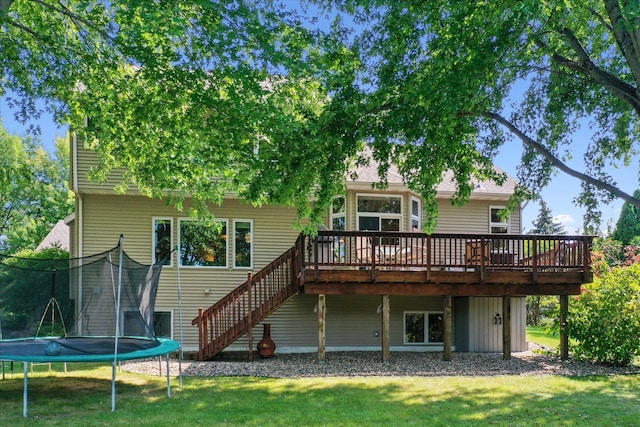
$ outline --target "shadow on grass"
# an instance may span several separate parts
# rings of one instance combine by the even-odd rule
[[[0,425],[27,424],[35,420],[52,425],[119,425],[128,426],[199,425],[361,425],[598,425],[636,425],[640,415],[640,377],[634,375],[578,377],[531,377],[507,376],[483,377],[354,377],[282,379],[247,377],[185,378],[183,388],[174,387],[172,398],[166,397],[166,379],[129,373],[118,373],[116,412],[111,412],[111,393],[110,368],[98,368],[48,376],[40,374],[29,380],[29,420],[22,419],[22,378],[17,376],[0,382]]]

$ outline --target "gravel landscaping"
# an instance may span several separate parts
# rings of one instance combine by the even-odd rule
[[[640,374],[640,366],[618,367],[608,366],[574,360],[562,361],[559,357],[542,354],[532,351],[512,353],[512,360],[503,360],[502,353],[453,353],[451,361],[442,361],[443,354],[439,352],[416,353],[410,352],[393,352],[388,363],[381,362],[381,352],[331,352],[326,354],[326,361],[318,362],[317,353],[291,354],[277,354],[267,359],[260,359],[258,355],[253,362],[241,361],[222,361],[202,362],[182,360],[182,376],[244,376],[284,378],[343,376],[363,377],[368,376],[480,376],[513,375],[531,376],[546,375],[580,376],[593,375]],[[159,374],[159,365],[165,375],[166,361],[160,363],[156,360],[122,362],[122,369],[127,371],[150,374]],[[172,358],[170,362],[171,375],[177,376],[179,372],[179,362]]]

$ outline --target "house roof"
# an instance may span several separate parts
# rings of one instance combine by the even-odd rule
[[[492,181],[480,181],[475,183],[475,187],[471,196],[472,199],[477,199],[497,197],[504,198],[511,196],[515,189],[517,182],[515,179],[507,174],[507,178],[503,185],[499,185]],[[350,176],[347,181],[347,187],[357,189],[370,189],[372,184],[381,181],[378,171],[378,163],[369,155],[369,161],[366,165],[360,166],[354,169],[356,179]],[[450,197],[456,190],[456,185],[452,171],[447,171],[444,176],[442,181],[437,187],[438,196],[443,197]],[[403,179],[395,165],[391,164],[387,174],[387,181],[391,190],[395,190],[406,189]],[[494,166],[495,170],[501,173],[505,172],[499,168]]]
[[[70,249],[70,229],[64,220],[59,220],[45,237],[40,243],[35,250],[40,250],[48,248],[57,247],[69,251]]]

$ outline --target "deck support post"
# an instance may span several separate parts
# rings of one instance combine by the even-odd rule
[[[252,295],[251,290],[252,286],[251,282],[252,276],[251,272],[248,272],[247,279],[247,323],[248,349],[248,359],[251,363],[253,360],[253,336],[252,332],[253,324],[252,311],[253,313],[252,300]]]
[[[443,349],[443,361],[451,361],[452,357],[452,296],[447,294],[444,298],[443,321],[444,326]]]
[[[390,358],[390,339],[389,335],[390,305],[390,299],[388,294],[384,294],[386,295],[382,295],[382,338],[381,336],[382,344],[382,363],[388,363]]]
[[[569,353],[568,348],[567,320],[568,308],[568,302],[569,300],[568,295],[559,295],[560,309],[559,321],[560,325],[560,354],[561,360],[568,360]]]
[[[326,298],[325,294],[319,294],[318,297],[317,313],[318,319],[318,359],[321,363],[325,361],[325,342],[326,334],[325,336],[326,321]]]
[[[503,312],[502,317],[503,321],[502,325],[503,339],[503,360],[511,360],[511,299],[509,295],[504,295],[503,298],[502,310]]]

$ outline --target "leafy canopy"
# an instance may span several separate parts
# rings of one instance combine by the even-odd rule
[[[620,190],[607,172],[613,167],[628,167],[638,151],[640,100],[638,89],[640,78],[640,9],[639,2],[558,0],[488,1],[453,0],[433,2],[400,2],[380,0],[323,1],[326,7],[333,5],[352,17],[361,30],[354,37],[354,47],[362,62],[361,72],[348,90],[358,90],[363,102],[355,96],[353,104],[360,104],[360,134],[371,140],[382,157],[388,154],[401,162],[409,183],[423,191],[428,191],[448,167],[454,171],[459,184],[458,199],[465,201],[471,190],[470,177],[492,176],[490,161],[502,145],[521,143],[524,149],[518,174],[519,182],[535,195],[558,170],[583,180],[582,191],[574,201],[587,208],[584,227],[593,231],[600,223],[599,202],[619,197],[640,207],[640,200]],[[572,134],[580,125],[588,126],[593,133],[590,141],[572,141]],[[583,152],[584,172],[570,168],[568,163],[576,151]],[[529,196],[522,187],[516,194],[513,202]]]
[[[33,115],[37,99],[45,99],[60,121],[68,121],[99,154],[102,168],[93,173],[97,180],[116,167],[126,169],[122,189],[132,183],[150,196],[159,197],[167,188],[178,207],[185,195],[192,195],[198,209],[219,201],[229,190],[254,203],[279,203],[298,207],[301,215],[316,219],[341,188],[344,177],[363,142],[370,144],[383,176],[391,161],[397,164],[408,186],[425,196],[426,229],[436,224],[435,188],[447,170],[453,171],[458,187],[452,201],[458,205],[468,200],[476,179],[504,180],[504,175],[492,167],[492,159],[503,144],[523,143],[524,151],[518,177],[521,183],[510,206],[540,191],[558,169],[585,182],[576,202],[588,208],[584,226],[594,230],[599,223],[598,203],[619,197],[640,207],[640,201],[620,190],[607,172],[612,167],[627,167],[637,152],[640,67],[640,6],[635,2],[562,0],[401,2],[385,0],[316,0],[316,7],[265,0],[141,2],[1,0],[0,5],[0,92],[12,90],[19,118]],[[585,120],[594,132],[591,141],[571,141],[572,132]],[[584,173],[567,166],[576,145],[584,149]],[[312,199],[318,200],[313,211],[307,206]]]

